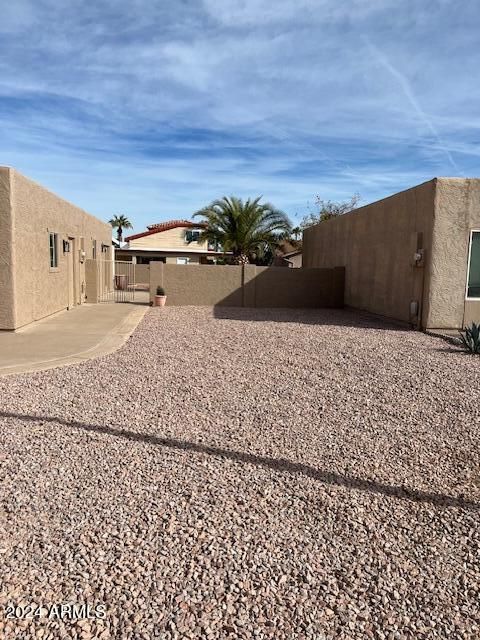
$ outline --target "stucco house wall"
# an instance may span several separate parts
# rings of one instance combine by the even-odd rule
[[[0,328],[10,329],[14,328],[14,291],[13,268],[13,253],[12,230],[11,204],[10,199],[11,194],[10,187],[10,171],[6,168],[0,166]]]
[[[1,168],[0,175],[3,191],[8,181],[9,198],[0,195],[0,217],[3,221],[1,231],[10,226],[9,252],[3,270],[7,274],[13,294],[7,302],[2,296],[0,318],[0,329],[15,329],[84,301],[86,288],[85,275],[85,263],[79,252],[85,251],[85,260],[94,257],[93,241],[96,240],[96,257],[101,259],[111,255],[111,227],[52,193],[10,168]],[[50,268],[49,232],[57,233],[58,267]],[[70,253],[63,253],[63,240],[70,241]],[[102,243],[109,247],[107,254],[100,251]]]
[[[426,322],[429,306],[421,303],[424,299],[422,289],[428,286],[430,259],[428,248],[431,244],[434,213],[435,181],[431,181],[366,206],[334,219],[322,222],[305,230],[303,236],[303,267],[345,267],[345,304],[360,309],[409,323],[413,321],[410,304],[414,300],[418,301],[422,322]],[[425,249],[423,267],[416,267],[413,258],[417,249]]]
[[[474,321],[480,322],[480,300],[466,300],[467,271],[470,236],[471,230],[480,230],[480,179],[446,178],[438,178],[436,183],[435,216],[432,249],[431,280],[428,293],[430,313],[428,319],[427,328],[460,328]]]
[[[305,230],[303,241],[303,264],[308,267],[344,266],[346,270],[345,301],[347,305],[405,322],[424,329],[458,329],[473,320],[480,321],[480,300],[465,300],[470,232],[480,228],[480,179],[437,178],[430,181]],[[423,249],[423,260],[416,266],[413,254]],[[411,302],[418,303],[419,316],[412,315]]]

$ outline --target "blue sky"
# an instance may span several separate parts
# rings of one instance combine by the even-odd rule
[[[257,196],[261,194],[296,220],[306,213],[316,194],[338,200],[359,192],[363,204],[436,176],[479,176],[480,98],[478,37],[480,14],[476,1],[422,0],[189,0],[78,1],[16,0],[3,6],[0,27],[0,164],[13,166],[57,193],[102,218],[125,212],[140,232],[146,224],[172,218],[185,217],[221,195]]]

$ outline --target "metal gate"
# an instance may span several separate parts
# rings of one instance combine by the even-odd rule
[[[97,266],[98,302],[133,302],[135,299],[135,290],[136,286],[135,275],[135,262],[119,261],[99,260]]]

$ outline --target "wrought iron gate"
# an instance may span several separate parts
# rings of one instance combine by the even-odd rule
[[[133,302],[135,299],[135,290],[136,286],[135,277],[135,263],[124,261],[117,261],[99,260],[97,266],[98,302]]]

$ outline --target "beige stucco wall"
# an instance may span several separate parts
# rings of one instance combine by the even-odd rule
[[[86,283],[85,278],[85,263],[81,263],[80,250],[85,250],[85,259],[93,257],[93,240],[97,240],[97,258],[105,258],[108,254],[101,254],[101,243],[111,245],[111,227],[52,193],[12,169],[3,169],[2,176],[6,170],[10,177],[10,222],[12,226],[11,243],[12,264],[11,271],[14,292],[12,310],[13,322],[2,324],[0,328],[7,329],[17,328],[67,308],[69,304],[69,286],[68,269],[70,261],[75,274],[73,304],[85,302]],[[58,233],[58,268],[50,269],[49,232]],[[70,256],[63,252],[63,240],[73,239]]]
[[[136,283],[148,284],[150,280],[150,265],[143,265],[137,264],[135,267],[135,279]]]
[[[156,262],[150,264],[150,295],[152,301],[158,285],[165,287],[169,305],[176,306],[188,305],[266,307],[289,307],[293,308],[314,307],[341,307],[343,303],[344,269],[291,269],[280,267],[258,267],[251,265],[246,266],[242,275],[242,266],[175,265]]]
[[[430,311],[427,324],[428,328],[459,328],[474,321],[480,322],[480,301],[465,301],[470,231],[474,229],[480,229],[480,179],[438,178],[435,205],[435,220],[432,247],[431,282],[429,293],[429,305]]]
[[[430,275],[430,253],[434,215],[435,179],[426,183],[358,209],[348,214],[318,224],[305,230],[303,236],[303,264],[306,268],[345,266],[345,304],[405,322],[415,322],[410,313],[410,302],[418,300],[423,325],[427,322],[429,312],[428,298],[423,292],[428,291]],[[425,250],[424,267],[414,267],[414,253],[419,247]]]
[[[10,192],[10,171],[8,168],[0,167],[0,329],[14,329],[15,325],[14,312],[14,292],[12,227],[13,223],[11,211]]]
[[[185,240],[185,233],[191,230],[184,227],[177,227],[177,228],[166,230],[129,241],[129,248],[148,248],[171,249],[202,249],[207,250],[207,242],[200,243],[196,242],[187,243]]]

